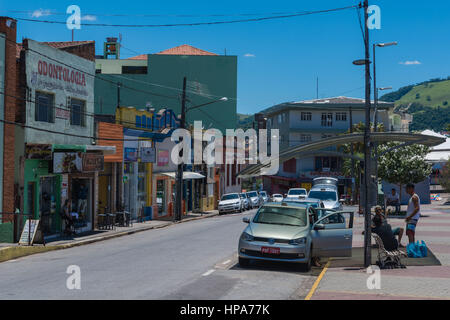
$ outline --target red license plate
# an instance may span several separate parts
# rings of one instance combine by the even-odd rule
[[[268,247],[262,247],[261,249],[261,253],[264,254],[272,254],[279,255],[280,253],[280,248]]]

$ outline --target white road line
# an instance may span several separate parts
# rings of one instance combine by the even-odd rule
[[[201,275],[203,276],[207,276],[211,274],[216,270],[213,269],[211,269],[206,272]]]
[[[222,265],[225,265],[231,262],[231,260],[227,260],[223,262]]]

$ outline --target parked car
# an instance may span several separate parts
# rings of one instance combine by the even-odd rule
[[[243,211],[243,207],[241,199],[239,193],[229,193],[231,194],[226,194],[222,196],[221,200],[219,201],[218,208],[219,214],[221,214],[229,212],[241,212]]]
[[[295,198],[299,199],[300,198],[306,198],[308,193],[307,194],[307,190],[303,188],[290,188],[286,197],[287,198]]]
[[[273,194],[272,197],[272,202],[282,202],[284,198],[282,194]]]
[[[249,191],[251,192],[247,192],[247,196],[250,202],[251,208],[257,208],[261,206],[262,204],[262,199],[258,193],[257,191]]]
[[[333,186],[320,185],[318,186],[313,186],[308,195],[308,198],[314,198],[323,201],[324,205],[326,209],[330,209],[338,211],[342,210],[342,205],[339,200],[337,188]]]
[[[246,195],[246,193],[240,193],[240,197],[243,204],[243,208],[244,210],[248,210],[252,207],[250,207],[250,202]]]
[[[244,267],[248,265],[251,260],[265,260],[298,263],[306,270],[310,270],[312,257],[349,257],[352,253],[352,241],[353,213],[350,213],[350,219],[348,227],[343,212],[333,212],[318,219],[313,207],[291,203],[270,203],[261,207],[252,219],[246,217],[242,220],[248,225],[240,236],[238,250],[240,266]]]
[[[263,200],[263,203],[265,203],[269,201],[269,198],[266,191],[260,191],[259,193]]]

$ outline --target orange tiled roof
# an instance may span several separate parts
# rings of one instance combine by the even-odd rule
[[[64,48],[82,45],[86,44],[95,43],[95,41],[69,41],[65,42],[42,42],[42,43],[58,49],[60,48]]]
[[[186,44],[183,45],[179,46],[162,51],[155,54],[164,55],[203,55],[212,56],[216,56],[218,55],[204,50],[202,50]],[[143,54],[133,57],[127,59],[131,60],[147,60],[147,54]]]

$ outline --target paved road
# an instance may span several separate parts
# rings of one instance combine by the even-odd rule
[[[307,274],[299,272],[297,268],[287,265],[261,263],[255,264],[247,269],[241,269],[237,264],[237,247],[238,237],[246,225],[242,222],[242,216],[254,214],[254,210],[246,213],[222,216],[178,224],[166,228],[153,230],[80,247],[31,256],[0,264],[0,299],[297,299],[306,296],[315,280],[314,272]],[[69,276],[66,272],[69,265],[78,265],[81,271],[81,290],[67,290],[66,281]]]

